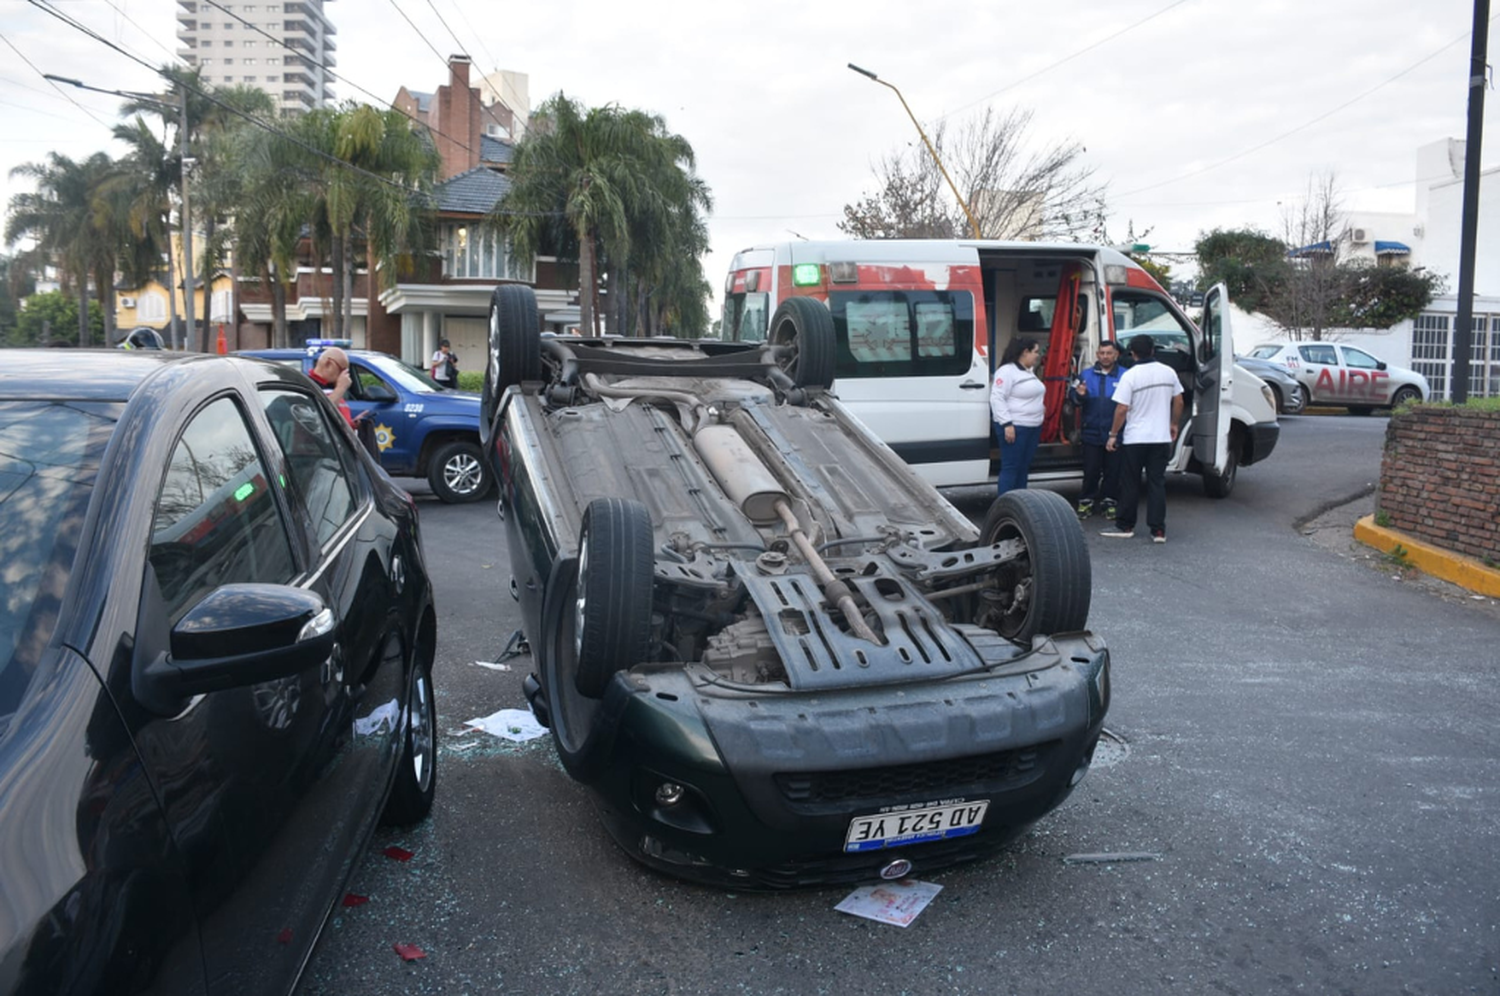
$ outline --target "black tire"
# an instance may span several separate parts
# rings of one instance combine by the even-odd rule
[[[1221,499],[1229,497],[1235,485],[1239,463],[1240,441],[1239,431],[1231,429],[1228,441],[1228,450],[1225,471],[1221,474],[1215,474],[1205,469],[1202,477],[1204,493],[1210,498]]]
[[[483,446],[488,450],[493,436],[493,424],[499,400],[507,388],[524,381],[541,379],[540,324],[533,288],[522,285],[500,285],[493,291],[489,308],[487,352],[481,395],[481,433]]]
[[[1025,555],[998,567],[993,596],[984,600],[988,610],[981,623],[1019,644],[1029,645],[1033,636],[1081,631],[1087,627],[1092,591],[1090,558],[1082,529],[1073,507],[1057,493],[1034,490],[1017,490],[1002,495],[991,505],[981,529],[981,543],[988,544],[1019,538],[1025,543]]]
[[[1420,391],[1416,388],[1408,385],[1401,388],[1396,391],[1392,398],[1392,408],[1398,408],[1403,405],[1414,402],[1418,402],[1422,400]]]
[[[834,380],[835,366],[835,331],[830,311],[821,301],[805,297],[792,297],[783,302],[772,316],[767,341],[775,351],[777,362],[798,387],[829,388]]]
[[[494,478],[477,443],[461,440],[454,440],[440,446],[434,453],[428,465],[427,480],[434,494],[442,501],[450,504],[469,503],[482,499],[491,489]]]
[[[1298,384],[1293,387],[1293,396],[1289,401],[1285,413],[1294,415],[1302,413],[1307,404],[1307,391],[1302,385]]]
[[[429,815],[434,801],[437,776],[437,724],[430,665],[419,663],[413,674],[407,704],[407,720],[396,778],[381,818],[385,825],[406,826],[422,821]]]
[[[576,689],[585,696],[599,698],[615,673],[646,660],[649,645],[654,567],[652,523],[644,505],[623,499],[603,498],[590,502],[583,519],[575,587],[576,593],[572,626]]]
[[[1360,416],[1368,416],[1372,414],[1373,408],[1369,406],[1349,406],[1348,410],[1351,415]]]

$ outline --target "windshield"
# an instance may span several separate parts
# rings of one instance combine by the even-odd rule
[[[446,389],[421,371],[393,357],[386,355],[364,354],[360,358],[376,369],[385,377],[395,382],[408,392],[417,393],[441,393]]]
[[[0,564],[4,564],[4,586],[0,590],[0,728],[18,706],[55,628],[84,517],[93,491],[100,457],[120,412],[117,404],[26,401],[0,403]]]
[[[1259,359],[1270,359],[1275,357],[1280,351],[1282,347],[1275,345],[1260,345],[1250,351],[1250,356]]]

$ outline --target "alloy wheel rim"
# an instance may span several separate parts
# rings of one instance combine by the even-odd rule
[[[444,479],[447,486],[457,494],[468,494],[473,492],[478,486],[481,475],[479,461],[469,454],[460,454],[450,459],[444,466]]]
[[[433,721],[430,691],[425,674],[419,674],[414,683],[410,731],[412,773],[419,789],[425,793],[431,783],[433,768],[431,761],[434,749],[435,725]]]

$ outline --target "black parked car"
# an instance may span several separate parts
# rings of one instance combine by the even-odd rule
[[[284,993],[291,989],[379,816],[403,825],[427,816],[435,787],[435,716],[431,682],[435,620],[414,505],[367,457],[326,399],[301,374],[258,361],[152,352],[8,350],[0,392],[0,539],[5,585],[0,611],[0,993]]]
[[[515,584],[538,669],[526,689],[568,772],[594,789],[607,829],[634,859],[678,875],[742,890],[898,878],[981,857],[1010,840],[1065,799],[1090,766],[1109,701],[1108,651],[1086,627],[1091,591],[1088,551],[1070,504],[1051,492],[1016,491],[999,499],[977,529],[830,396],[836,331],[827,308],[801,297],[781,305],[765,343],[539,336],[535,300],[526,286],[501,286],[493,297],[484,400]]]

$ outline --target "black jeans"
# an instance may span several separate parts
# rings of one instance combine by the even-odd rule
[[[1108,451],[1103,444],[1093,444],[1085,442],[1082,446],[1083,472],[1083,481],[1080,501],[1095,501],[1101,499],[1115,502],[1119,496],[1119,480],[1121,453]]]
[[[1151,532],[1164,531],[1166,509],[1165,472],[1172,448],[1170,443],[1126,444],[1122,449],[1121,497],[1117,507],[1116,526],[1121,531],[1133,531],[1137,518],[1143,469],[1146,479],[1147,499],[1146,523]]]

